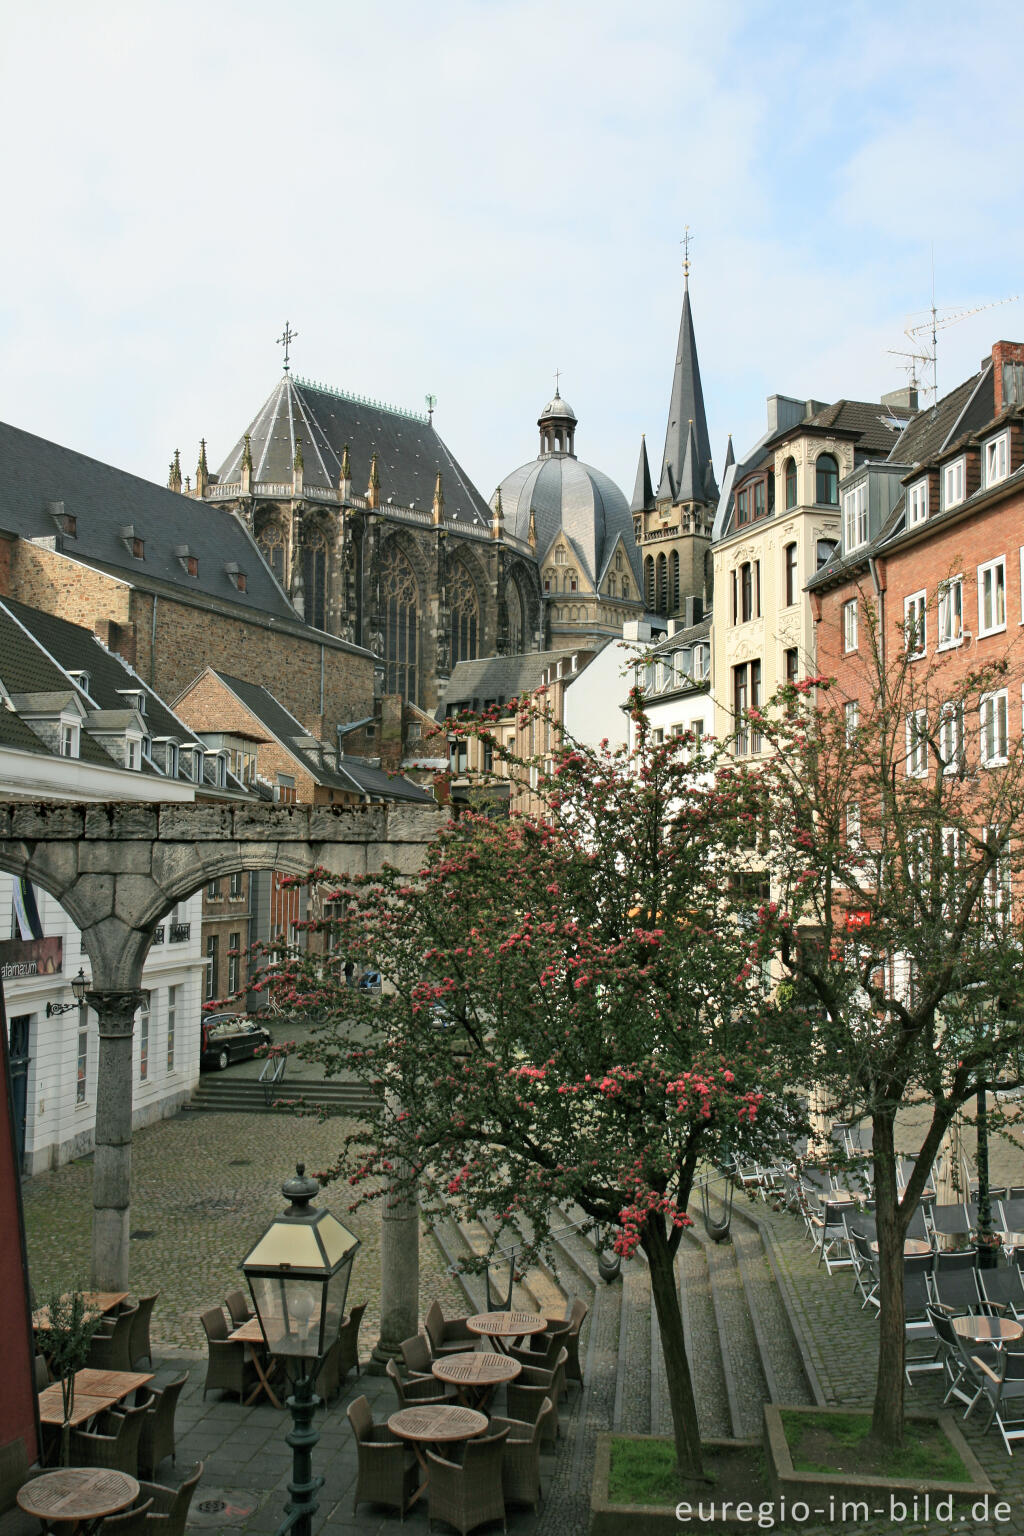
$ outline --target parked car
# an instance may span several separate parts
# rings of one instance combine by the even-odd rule
[[[264,1026],[242,1015],[216,1014],[203,1018],[200,1063],[201,1069],[224,1069],[233,1061],[251,1058],[261,1046],[269,1044],[272,1039],[271,1032]]]

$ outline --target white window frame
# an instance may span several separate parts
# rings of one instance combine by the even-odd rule
[[[88,1101],[88,1027],[86,1023],[82,1023],[78,1029],[77,1038],[76,1081],[76,1106],[85,1105]]]
[[[168,1073],[173,1073],[175,1069],[177,1006],[179,985],[169,985],[167,990],[166,1065]]]
[[[966,469],[966,461],[964,455],[944,466],[942,482],[943,486],[943,508],[950,508],[959,504],[965,499]]]
[[[861,826],[861,814],[859,802],[851,802],[846,809],[845,821],[846,827],[846,841],[848,848],[858,848],[862,847]]]
[[[989,825],[986,829],[986,835],[994,833],[1001,841],[995,864],[985,877],[984,886],[984,894],[985,906],[991,915],[1004,922],[1009,918],[1011,907],[1011,877],[1008,857],[1009,851],[1009,842],[998,827]]]
[[[927,476],[908,487],[907,496],[907,526],[914,526],[926,520],[928,516],[929,483]]]
[[[844,653],[851,653],[858,650],[858,600],[854,598],[849,600],[842,605]]]
[[[908,777],[923,778],[928,774],[928,724],[927,711],[922,709],[910,712],[906,718],[906,772]]]
[[[961,573],[940,583],[938,593],[937,618],[937,649],[941,651],[959,647],[963,641],[963,578]]]
[[[939,751],[945,774],[956,773],[962,764],[964,740],[963,717],[963,706],[955,703],[944,703],[941,708],[939,728]]]
[[[80,757],[80,724],[78,720],[62,714],[59,720],[60,744],[60,755],[65,758],[76,759]]]
[[[1004,688],[982,695],[979,712],[980,718],[980,761],[983,767],[1004,766],[1008,760],[1008,691]]]
[[[1009,472],[1010,454],[1009,431],[1005,430],[985,442],[983,452],[986,488],[999,483],[1007,478]]]
[[[1001,556],[978,566],[977,571],[978,593],[978,635],[984,636],[1006,631],[1006,582],[1005,557]],[[989,616],[992,622],[986,622],[986,607],[990,610]]]
[[[142,747],[143,743],[142,736],[128,731],[125,740],[125,768],[131,771],[141,771],[142,765]]]
[[[151,1002],[149,993],[144,993],[138,1009],[139,1065],[139,1083],[147,1082],[149,1075],[151,1023]]]
[[[926,591],[923,589],[906,597],[904,601],[904,640],[906,652],[911,659],[920,659],[926,655],[927,647],[926,625],[927,607]]]
[[[861,547],[868,542],[868,488],[866,479],[843,494],[843,535],[844,553]]]
[[[853,747],[856,733],[859,727],[859,700],[849,700],[844,703],[844,742],[847,747]]]

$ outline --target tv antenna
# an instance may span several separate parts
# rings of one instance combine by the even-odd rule
[[[933,403],[938,400],[937,365],[937,340],[939,331],[984,311],[1007,304],[1021,301],[1023,295],[1014,295],[971,306],[955,306],[940,311],[935,304],[933,270],[933,287],[932,304],[926,314],[927,318],[916,322],[913,315],[909,317],[905,332],[912,345],[919,350],[903,351],[889,349],[891,354],[905,359],[911,388],[918,388],[918,364],[923,370],[930,370],[930,382],[923,385],[933,392]]]

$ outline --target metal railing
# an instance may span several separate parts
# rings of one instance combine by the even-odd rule
[[[275,1057],[268,1057],[259,1075],[258,1081],[263,1088],[265,1105],[269,1108],[272,1104],[274,1091],[284,1077],[288,1058],[286,1054]]]

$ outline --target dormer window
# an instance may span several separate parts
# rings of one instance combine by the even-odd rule
[[[157,764],[168,778],[176,779],[179,772],[179,744],[172,738],[168,737],[156,738],[155,745],[157,749],[156,758]]]
[[[142,764],[142,756],[143,738],[139,735],[128,732],[125,739],[125,768],[132,771],[140,771]]]
[[[84,670],[78,670],[74,671],[69,671],[68,675],[76,685],[80,689],[87,694],[90,692],[91,678],[90,674]]]
[[[183,761],[183,766],[187,775],[192,782],[199,784],[204,782],[205,753],[202,747],[197,744],[188,743],[179,749],[179,761]]]
[[[991,486],[1005,479],[1009,472],[1009,431],[1004,431],[997,436],[987,441],[984,446],[985,486]]]
[[[183,568],[190,577],[198,577],[199,563],[198,558],[191,550],[187,544],[175,546],[175,554]]]
[[[928,515],[928,479],[922,479],[909,487],[907,494],[907,526],[913,526],[926,520]]]
[[[946,465],[943,474],[943,502],[944,508],[951,508],[964,500],[965,494],[965,457],[961,457]]]
[[[228,774],[228,754],[222,751],[217,754],[214,760],[214,781],[217,787],[223,788],[227,786]]]
[[[136,710],[140,716],[146,714],[146,695],[142,689],[118,689],[118,693],[125,702],[125,706]]]
[[[120,533],[121,540],[132,557],[140,560],[144,558],[144,540],[135,533],[134,525],[130,524],[122,527]]]
[[[65,512],[63,500],[50,502],[48,506],[49,513],[59,533],[71,538],[77,538],[77,520],[75,516]]]
[[[230,562],[225,565],[225,571],[232,584],[238,591],[243,592],[247,591],[247,577],[245,572],[234,562]]]
[[[843,532],[844,552],[849,552],[867,543],[869,526],[868,515],[868,491],[866,479],[843,494]]]
[[[80,725],[78,721],[62,716],[60,720],[59,753],[64,757],[77,759],[80,754]]]

